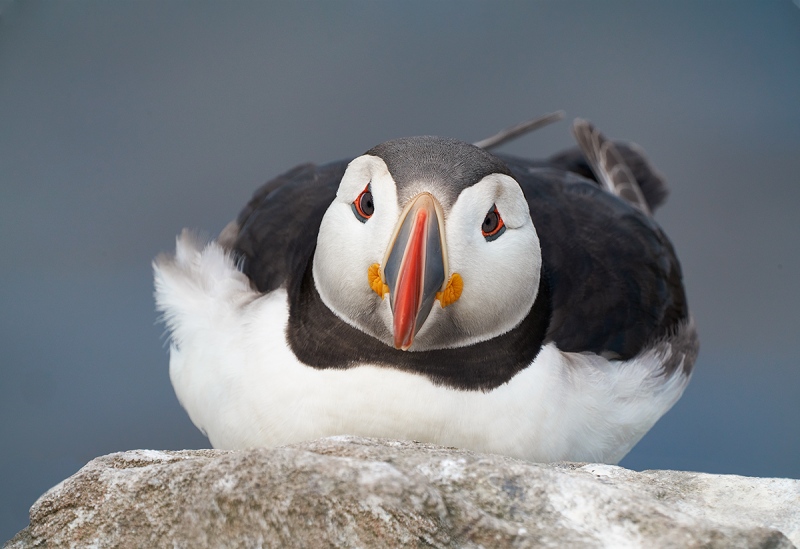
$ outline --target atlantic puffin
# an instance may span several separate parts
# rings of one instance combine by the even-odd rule
[[[540,462],[567,460],[616,464],[679,398],[688,384],[698,350],[698,336],[688,309],[679,261],[669,240],[651,216],[668,194],[664,181],[637,145],[608,140],[587,121],[577,119],[572,127],[578,146],[542,161],[489,153],[489,148],[431,135],[396,139],[377,145],[359,157],[323,165],[303,164],[264,184],[218,238],[207,243],[186,229],[178,236],[175,253],[154,260],[155,300],[170,335],[170,377],[178,400],[215,448],[273,447],[337,434],[423,441]]]

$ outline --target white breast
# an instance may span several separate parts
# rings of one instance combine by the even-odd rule
[[[281,445],[330,435],[343,434],[417,440],[540,461],[568,460],[616,463],[679,398],[689,380],[680,367],[672,377],[662,376],[662,366],[672,349],[666,343],[625,362],[604,359],[595,355],[560,352],[553,343],[546,345],[532,364],[503,385],[489,392],[461,391],[434,385],[426,377],[393,369],[366,365],[344,370],[318,370],[299,363],[284,339],[288,313],[286,292],[280,289],[263,296],[254,291],[228,254],[214,241],[203,248],[185,232],[178,240],[176,258],[160,258],[155,262],[156,298],[172,335],[170,376],[178,398],[194,422],[218,449]]]

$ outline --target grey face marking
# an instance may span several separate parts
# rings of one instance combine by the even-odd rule
[[[430,136],[396,139],[381,144],[369,150],[366,154],[379,157],[384,161],[397,186],[398,201],[401,206],[421,192],[433,189],[444,210],[448,211],[463,190],[475,184],[488,175],[498,173],[512,176],[511,172],[501,160],[480,148],[457,140]]]

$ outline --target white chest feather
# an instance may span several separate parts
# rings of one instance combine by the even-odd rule
[[[679,371],[670,377],[662,375],[662,366],[671,349],[665,345],[626,362],[606,360],[593,354],[563,353],[550,343],[541,350],[535,361],[505,384],[488,392],[457,390],[434,385],[426,377],[389,368],[364,365],[344,370],[319,370],[299,363],[286,342],[285,331],[288,315],[286,291],[278,290],[263,296],[254,292],[225,252],[214,242],[202,249],[186,233],[179,238],[176,258],[156,260],[156,299],[172,334],[170,374],[177,396],[195,424],[207,434],[215,448],[237,448],[280,445],[331,435],[342,434],[418,440],[540,461],[568,460],[616,463],[679,398],[689,379]]]

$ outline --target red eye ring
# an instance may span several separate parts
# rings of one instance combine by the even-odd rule
[[[374,212],[374,204],[371,189],[371,184],[368,184],[351,205],[351,207],[356,217],[363,223],[364,223],[371,217]]]
[[[486,216],[482,224],[482,234],[487,241],[493,241],[505,232],[505,224],[497,209],[496,205],[493,204]]]

